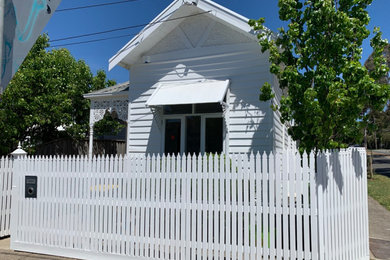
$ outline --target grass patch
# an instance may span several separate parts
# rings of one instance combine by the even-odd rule
[[[370,196],[376,200],[390,211],[390,178],[386,176],[378,174],[374,174],[374,175],[373,179],[368,179],[368,192],[369,196]]]

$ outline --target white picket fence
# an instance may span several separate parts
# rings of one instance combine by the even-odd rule
[[[287,259],[369,259],[365,150],[350,149],[320,154],[317,159],[317,173],[316,175],[314,154],[301,156],[292,152],[286,152],[267,155],[224,155],[212,157],[186,157],[132,156],[89,159],[85,157],[31,157],[15,160],[11,231],[11,249],[89,259]],[[27,175],[38,176],[37,199],[25,198],[25,179]]]
[[[0,157],[0,237],[10,236],[10,224],[11,202],[11,198],[12,176],[13,162],[11,158],[7,157]]]

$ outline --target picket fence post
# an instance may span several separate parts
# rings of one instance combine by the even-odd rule
[[[322,157],[317,154],[316,159],[316,181],[317,185],[316,186],[317,197],[318,203],[317,201],[318,227],[318,259],[321,259],[320,260],[324,259],[324,246],[325,242],[324,231],[324,210],[323,208],[324,198],[323,194],[325,189],[324,186],[324,180],[325,176],[324,169],[324,165],[323,155]]]
[[[22,173],[21,170],[22,163],[20,162],[26,157],[27,153],[21,147],[20,141],[17,148],[14,152],[11,153],[14,161],[13,164],[12,191],[11,189],[11,192],[12,201],[11,206],[11,218],[10,227],[11,243],[10,247],[13,248],[13,243],[18,239],[17,234],[17,227],[18,225],[17,220],[18,218],[14,216],[19,216],[18,208],[19,210],[18,203],[19,199],[18,195],[20,194],[19,189],[21,188],[20,177]]]

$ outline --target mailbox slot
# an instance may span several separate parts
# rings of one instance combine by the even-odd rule
[[[25,198],[37,198],[37,176],[25,176]]]

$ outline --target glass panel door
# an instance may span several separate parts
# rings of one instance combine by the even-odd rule
[[[222,153],[223,151],[223,118],[206,118],[205,135],[205,152],[208,153]]]
[[[166,119],[165,130],[165,154],[176,154],[180,153],[180,147],[181,141],[180,143],[181,137],[181,120],[179,119]]]
[[[191,154],[191,155],[200,153],[201,137],[201,117],[199,116],[187,116],[186,119],[186,139],[185,154]]]

